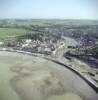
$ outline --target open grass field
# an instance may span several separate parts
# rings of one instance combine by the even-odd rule
[[[8,41],[12,40],[11,41],[15,40],[16,37],[22,35],[30,33],[31,31],[25,29],[11,28],[0,28],[0,42],[4,42]]]

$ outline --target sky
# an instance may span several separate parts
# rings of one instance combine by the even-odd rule
[[[0,0],[0,17],[1,19],[8,18],[21,18],[26,19],[30,18],[35,19],[56,19],[54,18],[59,19],[89,19],[98,20],[98,0]]]

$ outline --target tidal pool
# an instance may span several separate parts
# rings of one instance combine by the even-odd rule
[[[98,100],[98,95],[87,83],[74,73],[68,69],[60,65],[50,61],[44,59],[40,57],[30,56],[26,54],[14,53],[4,51],[0,51],[0,100]]]

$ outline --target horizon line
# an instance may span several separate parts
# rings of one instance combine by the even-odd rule
[[[74,19],[70,18],[0,18],[0,20],[12,20],[10,19],[15,20],[85,20],[98,21],[98,19],[89,19],[79,18],[81,19],[77,18],[72,18]]]

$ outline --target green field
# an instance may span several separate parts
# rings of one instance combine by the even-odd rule
[[[15,40],[16,37],[22,35],[30,33],[31,31],[25,29],[13,28],[0,28],[0,42],[12,41]]]

